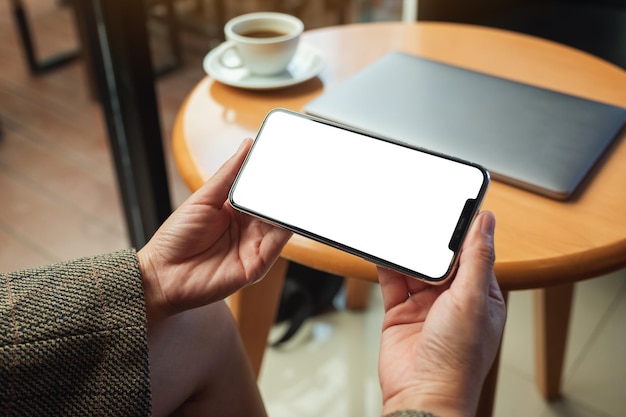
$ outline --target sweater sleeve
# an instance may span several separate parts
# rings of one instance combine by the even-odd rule
[[[6,416],[31,415],[60,415],[149,416],[151,411],[146,319],[141,277],[135,252],[131,249],[116,253],[0,275],[3,281],[0,287],[0,387],[0,408]]]

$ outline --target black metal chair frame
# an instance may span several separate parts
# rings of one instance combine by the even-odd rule
[[[26,11],[21,0],[11,0],[11,9],[17,26],[19,38],[22,45],[29,71],[34,75],[38,75],[55,69],[77,59],[80,55],[80,50],[73,50],[59,53],[50,57],[43,59],[39,59],[36,52],[29,19]]]

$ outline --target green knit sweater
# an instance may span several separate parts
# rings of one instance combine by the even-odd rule
[[[146,320],[141,278],[134,250],[126,250],[114,254],[76,260],[65,263],[0,275],[4,281],[0,288],[0,414],[7,416],[41,415],[122,416],[149,416],[151,412]]]

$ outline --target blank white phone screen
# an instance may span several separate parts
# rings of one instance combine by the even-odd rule
[[[484,172],[477,167],[339,128],[284,111],[273,111],[267,117],[231,193],[231,202],[238,208],[330,243],[340,245],[434,279],[441,279],[449,272],[455,255],[449,244],[467,200],[478,198],[488,179]]]

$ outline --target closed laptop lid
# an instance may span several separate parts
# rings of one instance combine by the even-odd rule
[[[336,87],[328,90],[305,106],[304,112],[384,137],[479,163],[490,170],[494,178],[556,199],[566,199],[571,195],[614,138],[626,120],[626,109],[500,78],[399,52],[393,52],[383,57]]]

